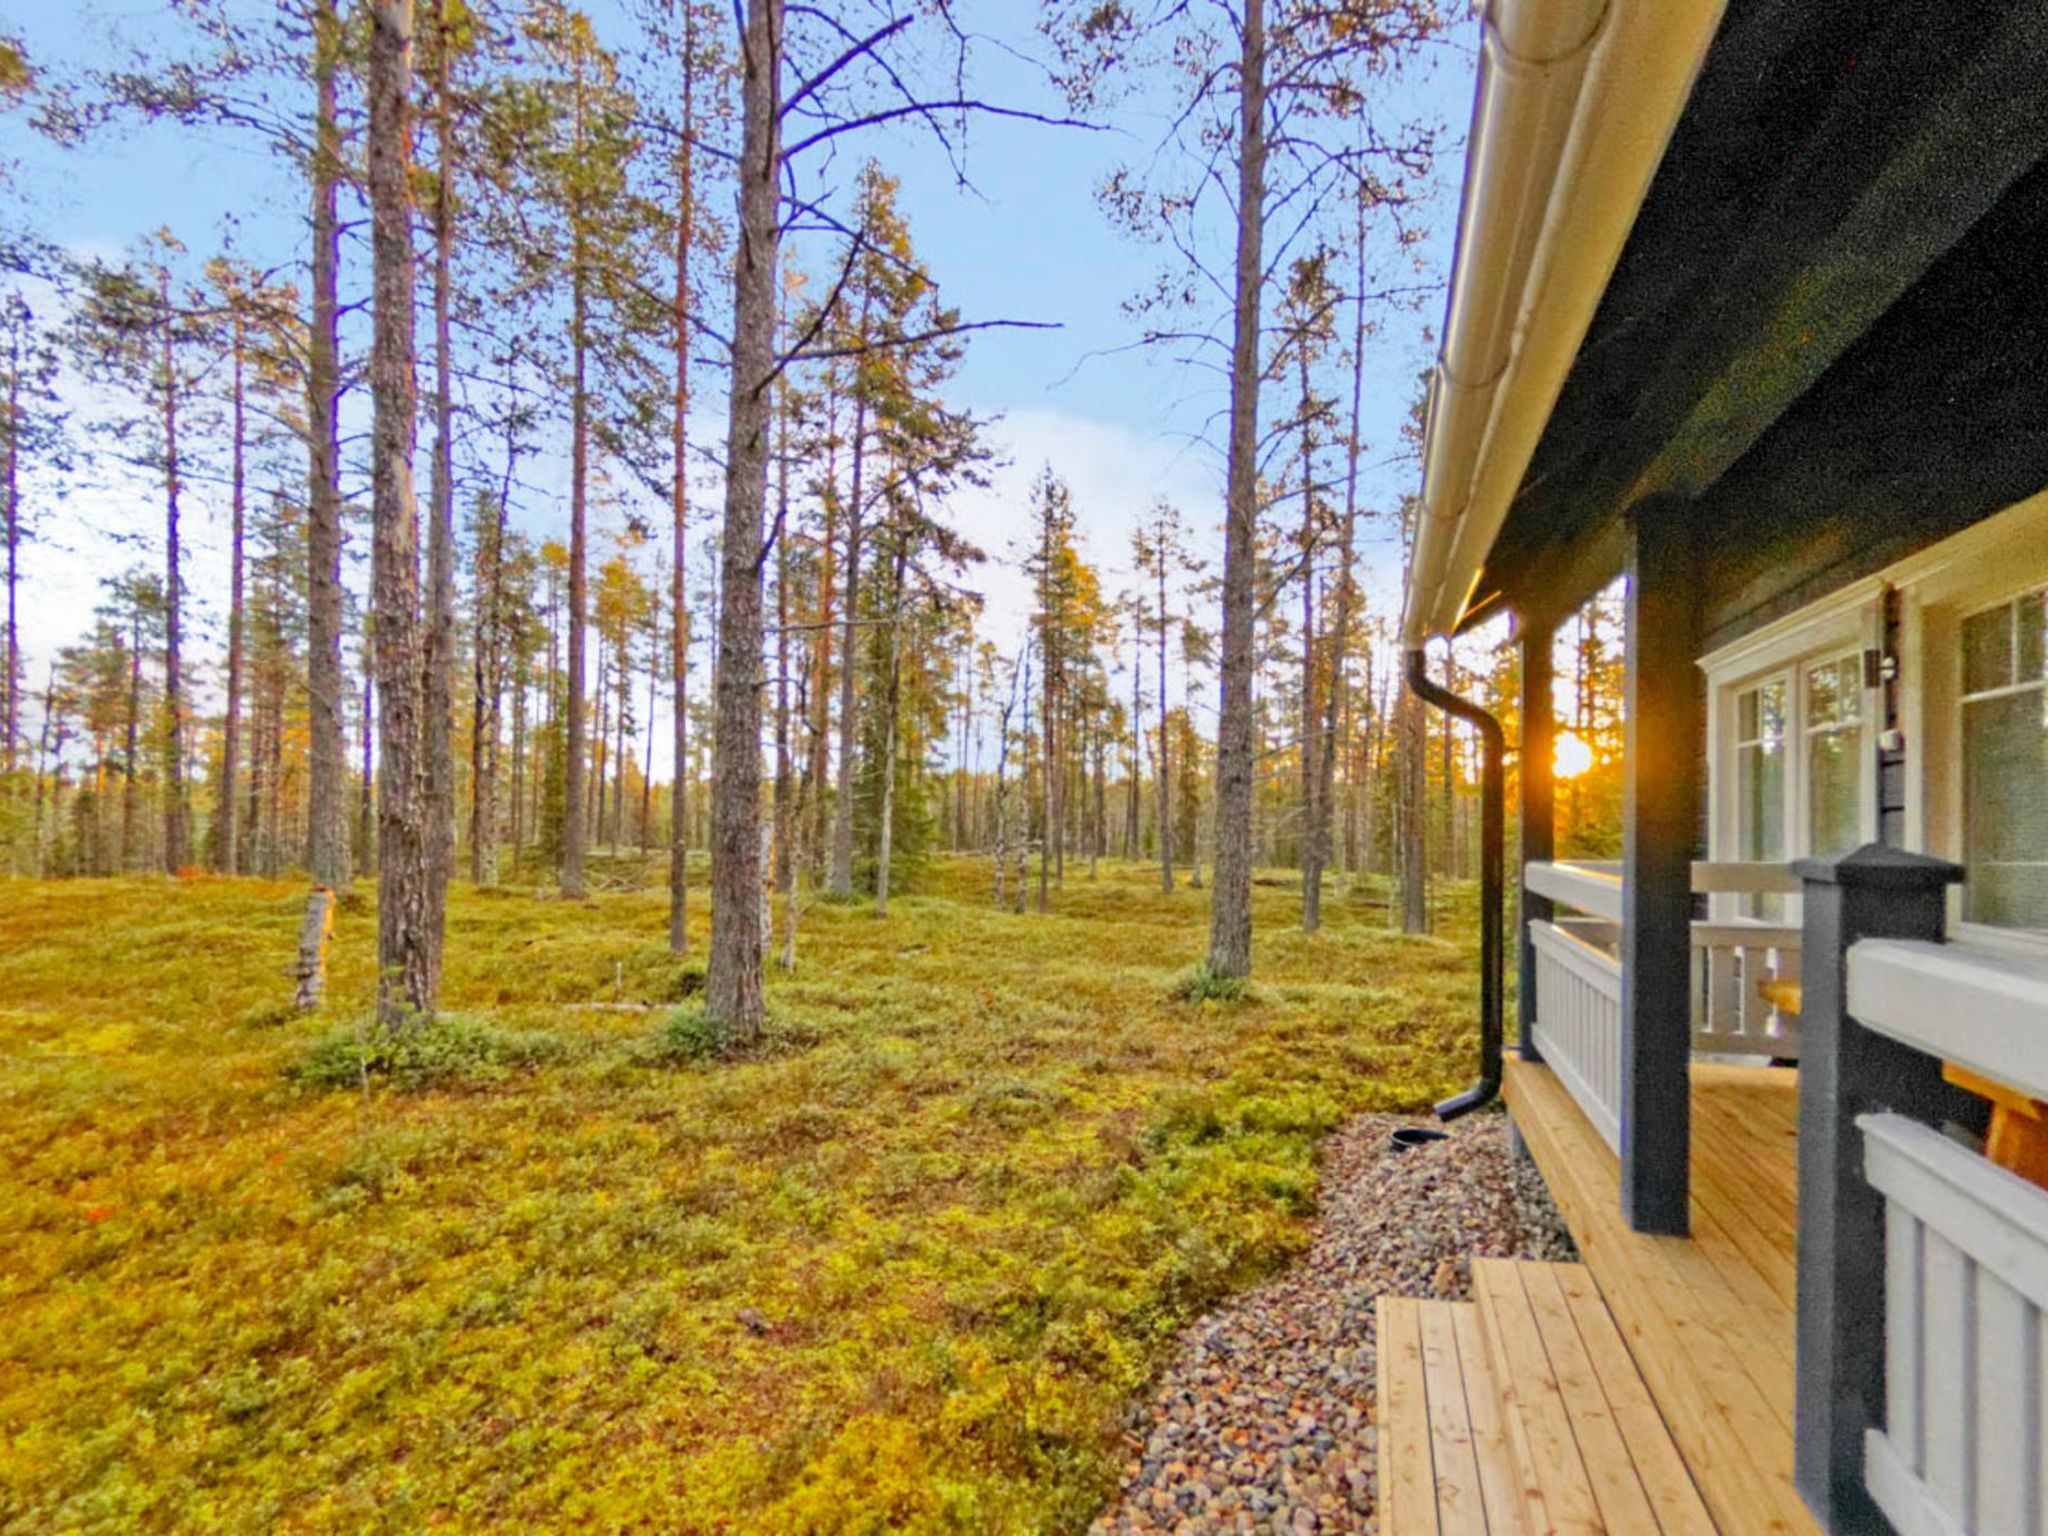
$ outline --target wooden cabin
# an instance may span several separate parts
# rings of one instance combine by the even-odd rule
[[[1487,11],[1455,270],[1426,435],[1423,501],[1403,619],[1411,679],[1430,702],[1482,716],[1429,678],[1429,643],[1506,613],[1522,651],[1519,762],[1518,1042],[1452,1110],[1500,1094],[1576,1238],[1582,1265],[1475,1264],[1474,1304],[1388,1299],[1380,1316],[1382,1532],[1829,1532],[2048,1536],[2048,616],[2048,4],[1670,0],[1493,0]],[[1553,859],[1553,634],[1581,603],[1618,576],[1627,586],[1623,858],[1612,866]]]

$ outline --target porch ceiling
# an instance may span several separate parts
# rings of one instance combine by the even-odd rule
[[[1648,496],[1682,497],[1708,525],[1734,521],[1763,555],[1708,596],[1710,630],[1738,621],[1743,604],[1783,603],[1830,565],[1874,543],[1860,531],[1839,530],[1841,548],[1787,562],[1772,533],[1800,543],[1877,480],[1900,538],[1912,538],[1932,497],[1958,526],[2048,483],[2048,440],[2038,358],[2048,327],[2048,291],[2016,262],[2037,260],[2048,212],[2047,2],[1812,6],[1801,0],[1734,0],[1482,575],[1474,615],[1501,603],[1546,617],[1568,609],[1619,567],[1621,514]]]

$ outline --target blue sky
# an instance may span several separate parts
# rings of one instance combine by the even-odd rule
[[[965,160],[974,186],[960,189],[944,156],[927,138],[883,129],[863,138],[840,163],[844,178],[869,153],[899,177],[910,231],[947,301],[970,319],[1057,321],[1059,331],[993,331],[974,338],[952,392],[957,403],[1006,418],[993,435],[1013,461],[991,490],[962,503],[956,515],[994,555],[1004,553],[1021,520],[1023,490],[1045,460],[1072,482],[1084,533],[1113,591],[1127,562],[1127,529],[1157,492],[1180,501],[1211,555],[1220,551],[1220,379],[1129,348],[1137,327],[1121,308],[1157,271],[1157,252],[1117,236],[1095,205],[1095,186],[1115,164],[1145,157],[1159,137],[1159,117],[1139,102],[1095,134],[981,117],[971,126]],[[238,244],[259,262],[296,259],[301,247],[302,192],[288,165],[257,147],[163,127],[112,135],[68,154],[34,142],[18,118],[0,119],[0,154],[21,160],[31,222],[41,233],[76,252],[113,255],[167,223],[200,255],[214,246],[229,215],[239,220]],[[105,487],[76,501],[53,534],[29,616],[31,659],[74,636],[90,612],[93,582],[109,568],[107,536],[134,519],[153,531],[144,491]],[[1411,463],[1386,464],[1431,348],[1442,298],[1433,296],[1411,312],[1387,314],[1368,358],[1366,505],[1388,509],[1417,473]],[[1392,113],[1435,116],[1446,129],[1421,252],[1437,282],[1447,269],[1473,63],[1467,23],[1385,105]],[[42,64],[106,58],[163,29],[161,5],[93,0],[74,6],[46,0],[9,19]],[[986,99],[1058,111],[1043,75],[999,46],[981,46],[973,92]],[[1036,52],[1025,0],[980,0],[968,14],[1001,45]],[[225,537],[202,489],[194,517],[195,595],[205,604],[225,587],[207,575]],[[1021,590],[999,570],[983,574],[998,634],[1021,616]],[[1366,551],[1379,565],[1378,600],[1393,601],[1384,528]],[[532,526],[548,529],[560,514],[544,497],[523,514]],[[362,290],[365,256],[355,248],[343,296]],[[600,9],[600,28],[616,43],[628,37],[616,14]]]

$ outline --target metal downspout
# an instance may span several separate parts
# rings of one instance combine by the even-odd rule
[[[1442,1121],[1451,1121],[1494,1100],[1501,1087],[1504,1032],[1504,826],[1505,822],[1504,733],[1494,714],[1436,684],[1428,675],[1424,648],[1417,646],[1406,651],[1406,683],[1420,699],[1477,728],[1482,739],[1481,918],[1481,1036],[1479,1077],[1469,1089],[1434,1106]]]

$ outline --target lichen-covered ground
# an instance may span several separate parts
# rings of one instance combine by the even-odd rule
[[[568,905],[528,891],[454,894],[445,1001],[479,1028],[543,1032],[539,1064],[460,1069],[430,1088],[320,1089],[291,1076],[368,998],[374,916],[342,916],[329,1007],[319,1020],[283,1015],[303,888],[251,881],[0,883],[0,1530],[1056,1531],[1082,1529],[1118,1482],[1124,1417],[1185,1321],[1294,1256],[1308,1238],[1320,1141],[1346,1114],[1419,1109],[1469,1072],[1474,1009],[1467,945],[1391,935],[1371,890],[1335,902],[1318,937],[1294,929],[1295,892],[1277,879],[1258,888],[1257,990],[1245,1003],[1180,1002],[1174,988],[1205,947],[1204,893],[1159,894],[1152,870],[1108,865],[1094,883],[1072,872],[1051,916],[994,913],[980,862],[942,863],[884,921],[853,905],[808,911],[799,973],[772,979],[773,1047],[747,1063],[679,1064],[654,1047],[682,979],[661,942],[663,896],[646,891]]]

